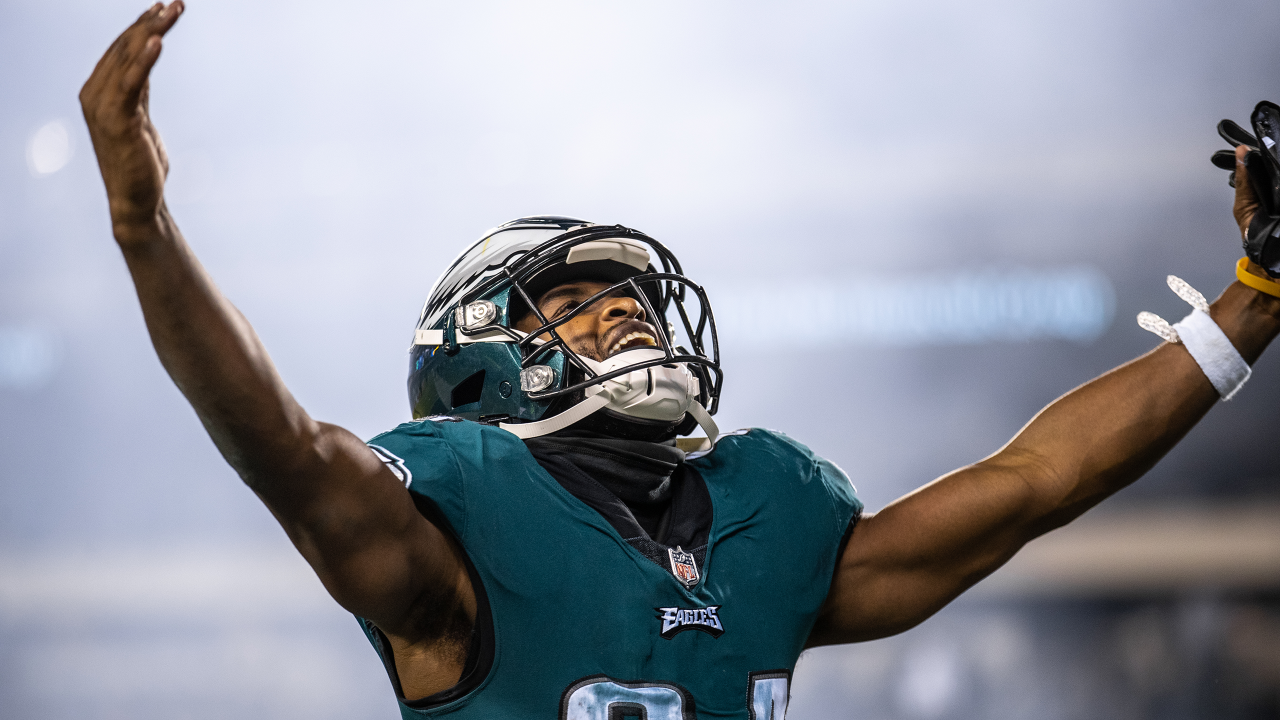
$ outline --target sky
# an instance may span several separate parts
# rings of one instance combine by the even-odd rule
[[[873,510],[939,475],[992,453],[1054,397],[1157,344],[1132,318],[1147,309],[1174,321],[1189,310],[1164,284],[1175,273],[1212,298],[1228,283],[1240,252],[1225,174],[1209,165],[1220,118],[1244,122],[1257,100],[1280,97],[1279,51],[1270,38],[1280,7],[1266,0],[889,2],[395,2],[381,3],[194,1],[168,39],[152,80],[152,114],[172,157],[167,202],[196,254],[261,335],[289,387],[313,415],[369,437],[408,418],[406,351],[418,311],[440,269],[487,228],[529,214],[562,214],[639,228],[675,250],[692,280],[705,285],[724,327],[725,387],[718,424],[783,429],[845,468]],[[0,6],[0,547],[12,569],[37,556],[74,577],[79,563],[119,562],[171,568],[159,548],[184,547],[202,558],[291,557],[281,531],[218,455],[156,359],[109,226],[105,197],[75,96],[99,55],[144,6],[118,0],[53,4],[8,0]],[[1275,497],[1276,470],[1266,451],[1280,393],[1278,360],[1264,356],[1248,386],[1115,504],[1131,506],[1166,499]],[[132,627],[128,612],[90,627]]]

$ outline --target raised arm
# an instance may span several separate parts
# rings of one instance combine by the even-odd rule
[[[429,679],[422,695],[455,683],[475,612],[475,600],[460,551],[448,537],[420,515],[403,485],[360,440],[342,428],[313,420],[289,393],[249,323],[218,290],[181,235],[164,202],[163,189],[168,166],[165,150],[148,114],[149,72],[161,53],[162,38],[184,11],[181,0],[166,6],[155,4],[112,44],[81,91],[80,98],[109,199],[113,231],[131,273],[152,341],[164,367],[188,400],[226,460],[267,505],[336,600],[347,609],[372,620],[391,637],[399,661],[413,661],[415,677]]]
[[[1028,541],[1068,522],[1142,475],[1176,444],[1220,397],[1183,345],[1165,345],[1070,392],[1044,409],[1004,448],[977,464],[955,471],[898,500],[858,523],[844,552],[827,601],[809,641],[810,646],[861,641],[898,633],[919,623],[1008,560]],[[1280,331],[1280,300],[1235,282],[1212,304],[1210,314],[1250,365]],[[1243,169],[1238,167],[1235,215],[1243,230],[1257,207]]]

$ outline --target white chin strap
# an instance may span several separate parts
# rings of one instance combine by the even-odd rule
[[[698,379],[681,363],[673,365],[662,365],[635,370],[586,389],[587,399],[553,417],[529,423],[500,423],[499,427],[523,439],[538,437],[567,428],[601,409],[607,408],[621,414],[639,419],[674,422],[690,414],[708,436],[699,450],[709,450],[719,433],[718,428],[708,412],[696,399],[700,391]],[[583,358],[594,373],[602,374],[639,362],[663,357],[662,351],[655,348],[644,348],[622,352],[600,363]]]
[[[556,432],[569,427],[610,404],[607,393],[600,392],[567,410],[553,417],[539,421],[524,423],[499,423],[498,427],[511,433],[523,440]],[[702,405],[695,401],[690,404],[688,411],[707,435],[702,444],[694,451],[705,451],[711,448],[719,434],[718,426]]]
[[[700,447],[696,448],[696,451],[706,451],[711,449],[715,442],[719,434],[718,427],[711,416],[703,406],[695,400],[690,405],[688,411],[703,430],[707,436]]]
[[[564,429],[585,418],[609,404],[609,399],[606,393],[598,393],[565,411],[553,417],[538,421],[523,423],[499,423],[498,427],[515,435],[523,440],[548,434]]]

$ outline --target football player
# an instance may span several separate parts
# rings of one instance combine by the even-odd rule
[[[1230,395],[1280,328],[1280,287],[1254,264],[1210,306],[1169,329],[1171,342],[1069,393],[1046,408],[998,453],[928,484],[873,515],[864,513],[844,473],[781,434],[757,429],[720,435],[713,420],[722,385],[713,315],[703,289],[685,277],[674,254],[641,232],[561,217],[526,218],[498,227],[464,252],[436,283],[421,313],[410,353],[409,395],[415,419],[365,443],[340,427],[312,419],[285,388],[251,326],[221,294],[189,249],[163,199],[168,159],[147,111],[148,75],[184,5],[179,1],[150,8],[108,48],[80,95],[109,199],[113,233],[128,264],[157,354],[229,463],[270,509],[337,602],[356,615],[385,664],[405,717],[514,718],[782,718],[791,672],[803,648],[881,638],[914,626],[1005,562],[1031,539],[1062,525],[1143,474],[1224,395]],[[1247,229],[1258,203],[1238,171],[1236,220]],[[707,439],[674,441],[701,426]]]

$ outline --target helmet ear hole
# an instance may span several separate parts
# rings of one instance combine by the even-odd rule
[[[451,392],[451,406],[455,409],[467,404],[478,403],[481,399],[485,376],[485,370],[481,369],[469,376],[455,386]]]

